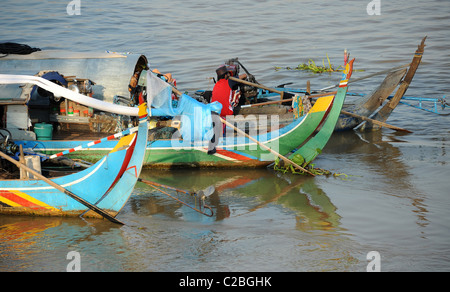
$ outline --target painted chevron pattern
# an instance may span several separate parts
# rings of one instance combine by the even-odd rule
[[[42,202],[20,191],[10,190],[0,190],[0,205],[7,207],[24,207],[39,210],[37,209],[57,210],[57,209]]]

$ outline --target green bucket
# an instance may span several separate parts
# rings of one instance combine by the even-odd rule
[[[34,126],[34,131],[36,134],[38,140],[52,140],[53,125],[52,124],[40,123],[36,123]]]

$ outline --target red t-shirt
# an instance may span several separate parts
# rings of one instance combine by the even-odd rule
[[[233,91],[229,84],[229,83],[227,79],[219,79],[221,80],[217,81],[213,89],[212,94],[211,102],[217,101],[221,103],[222,104],[222,108],[220,116],[224,117],[225,116],[234,114],[233,113],[233,109],[231,105],[231,100],[233,95]]]

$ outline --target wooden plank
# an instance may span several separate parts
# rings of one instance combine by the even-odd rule
[[[7,128],[27,129],[29,120],[28,115],[28,107],[25,105],[8,105],[6,115],[7,113],[6,120],[7,124]]]

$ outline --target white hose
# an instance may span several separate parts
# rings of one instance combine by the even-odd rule
[[[133,116],[138,116],[138,107],[129,107],[125,106],[117,105],[80,94],[68,89],[58,85],[50,81],[40,77],[34,76],[22,75],[18,75],[0,74],[0,84],[18,84],[29,83],[34,84],[50,92],[57,96],[62,96],[68,99],[73,101],[84,105],[90,107],[100,110],[122,115]]]

